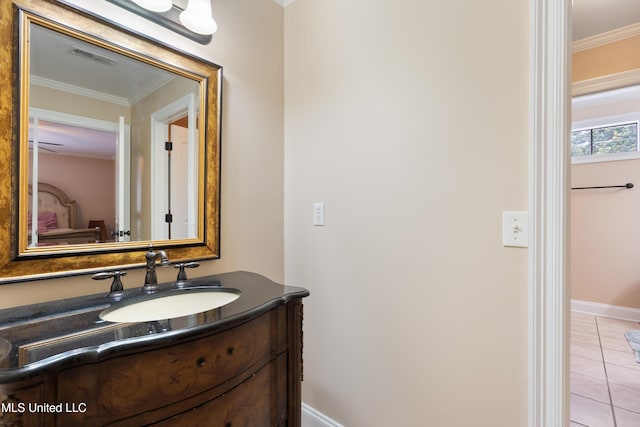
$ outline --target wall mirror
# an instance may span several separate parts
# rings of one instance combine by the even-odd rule
[[[91,272],[102,269],[135,267],[141,265],[149,245],[166,250],[172,261],[217,258],[219,253],[219,134],[221,67],[145,39],[52,0],[42,1],[15,0],[2,3],[0,14],[12,19],[0,21],[1,40],[11,40],[12,47],[1,54],[9,67],[0,66],[0,84],[14,89],[0,100],[2,147],[0,151],[0,246],[0,283]]]

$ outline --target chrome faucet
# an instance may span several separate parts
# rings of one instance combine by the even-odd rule
[[[158,288],[157,276],[155,270],[156,264],[156,260],[160,257],[160,265],[164,266],[169,265],[169,260],[165,252],[161,250],[155,251],[150,247],[148,251],[145,256],[146,260],[146,269],[145,282],[143,288],[142,288],[144,292],[149,293],[156,291]]]
[[[113,281],[111,285],[109,294],[107,296],[117,301],[121,299],[125,294],[122,282],[120,278],[121,276],[125,276],[127,273],[123,271],[114,271],[112,272],[101,272],[93,275],[91,279],[98,280],[103,280],[109,278],[113,278]]]

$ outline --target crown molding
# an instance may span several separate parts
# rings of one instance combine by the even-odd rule
[[[572,43],[572,52],[574,53],[586,50],[611,43],[628,38],[640,35],[640,23],[636,23],[627,26],[576,41]]]
[[[576,82],[572,84],[572,96],[579,96],[597,92],[600,92],[618,88],[636,85],[640,84],[640,68],[627,71],[621,72],[594,78]]]
[[[130,107],[152,93],[165,85],[175,77],[169,77],[159,76],[149,81],[145,86],[141,88],[135,96],[131,98],[122,97],[69,84],[60,82],[34,75],[30,76],[30,83],[36,85],[69,93],[111,103],[124,106]]]
[[[30,78],[30,84],[32,84],[57,90],[81,96],[87,97],[120,105],[127,106],[132,106],[126,98],[115,96],[101,92],[88,89],[37,76],[33,75]]]

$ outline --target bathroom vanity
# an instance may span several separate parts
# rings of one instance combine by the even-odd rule
[[[0,310],[0,426],[56,426],[300,426],[302,365],[302,299],[308,295],[306,289],[280,285],[254,273],[234,272],[190,280],[179,290],[176,283],[156,284],[155,264],[158,253],[162,262],[183,263],[220,258],[220,169],[222,66],[175,48],[171,37],[159,41],[141,33],[141,28],[129,28],[63,0],[13,0],[0,2],[0,37],[7,45],[0,53],[0,85],[4,88],[0,108],[0,284],[94,273],[102,279],[145,264],[147,269],[144,285],[126,291],[116,282],[102,294]],[[96,153],[73,152],[74,167],[57,163],[46,146],[70,149],[69,138],[55,142],[46,133],[47,123],[64,124],[66,129],[84,127],[118,134],[104,159],[118,159],[114,166],[115,179],[100,180],[102,173],[94,173],[84,189],[77,185],[87,175],[78,171]],[[94,194],[114,194],[116,209],[109,205],[98,209],[101,226],[87,237],[83,224],[70,220],[96,206]],[[45,168],[65,182],[52,200],[40,197],[56,186],[46,182]],[[174,212],[167,215],[166,191],[172,173],[181,179],[173,194]],[[174,125],[184,128],[186,144],[173,144],[165,138]],[[184,150],[167,164],[167,150]],[[75,188],[72,201],[68,189]]]
[[[122,304],[131,298],[145,298],[140,289],[128,290],[122,302],[114,302],[102,294],[16,308],[0,310],[0,336],[6,340],[4,354],[0,349],[0,426],[208,426],[301,426],[302,336],[303,298],[310,294],[305,289],[277,284],[262,276],[246,272],[233,272],[190,280],[185,288],[229,289],[241,293],[237,299],[218,308],[181,317],[144,322],[116,323],[101,321],[100,314],[114,304]],[[158,292],[171,292],[175,283],[164,283]]]

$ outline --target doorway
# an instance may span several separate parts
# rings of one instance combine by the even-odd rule
[[[151,117],[151,240],[175,240],[196,238],[198,231],[198,194],[200,147],[198,138],[197,111],[197,97],[191,93],[154,112]]]
[[[623,0],[600,2],[573,0],[571,37],[572,70],[571,213],[571,327],[568,335],[570,352],[570,421],[578,425],[593,426],[640,425],[640,365],[636,361],[626,334],[639,329],[640,311],[629,307],[639,307],[638,279],[635,253],[640,236],[634,225],[640,208],[637,195],[639,181],[638,122],[640,115],[640,75],[635,55],[626,52],[637,50],[640,28],[640,3]]]
[[[118,194],[115,183],[118,166],[117,153],[120,139],[125,140],[128,134],[128,126],[122,126],[127,132],[121,131],[118,122],[112,122],[37,108],[30,108],[28,182],[33,188],[30,204],[35,207],[31,209],[31,246],[37,246],[38,208],[38,183],[50,184],[62,189],[72,199],[76,201],[76,228],[87,228],[90,221],[99,219],[105,223],[102,227],[102,242],[110,239],[111,233],[116,229],[119,217],[116,210]]]
[[[529,423],[529,427],[567,426],[569,421],[569,277],[568,267],[569,241],[568,231],[569,219],[570,157],[567,143],[571,127],[571,89],[570,80],[571,58],[571,32],[572,1],[531,0],[531,81],[530,104],[531,108],[530,167],[530,228],[532,232],[529,251]]]

